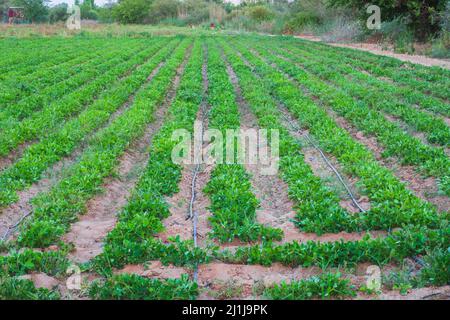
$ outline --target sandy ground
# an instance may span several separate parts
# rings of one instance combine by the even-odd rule
[[[418,55],[412,55],[395,53],[391,51],[387,50],[383,50],[381,46],[377,44],[367,43],[327,43],[328,45],[340,47],[351,48],[369,52],[374,54],[391,57],[395,58],[402,61],[409,62],[426,66],[438,66],[450,70],[450,60],[432,58],[424,56]],[[298,38],[316,42],[323,42],[319,37],[304,35],[294,37]]]

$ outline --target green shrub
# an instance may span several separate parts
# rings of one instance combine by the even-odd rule
[[[443,31],[439,37],[435,39],[432,43],[431,56],[435,57],[436,58],[446,58],[446,59],[450,58],[450,32],[446,31]]]
[[[288,20],[285,26],[285,32],[301,32],[307,27],[321,24],[322,20],[319,16],[314,13],[310,12],[300,12],[292,17],[292,18]]]
[[[255,6],[251,8],[250,7],[249,13],[250,17],[254,20],[258,22],[261,22],[270,20],[274,17],[274,13],[268,8],[264,6]]]
[[[446,285],[450,283],[450,247],[446,249],[439,248],[435,249],[428,254],[424,257],[425,267],[421,270],[418,278],[419,286],[424,286],[428,285],[441,286]]]
[[[58,293],[49,290],[44,288],[35,288],[33,281],[20,279],[15,278],[5,277],[4,279],[0,278],[0,300],[58,300],[60,297]]]
[[[268,288],[264,291],[264,295],[275,300],[303,300],[315,298],[320,298],[324,299],[334,297],[342,297],[355,296],[355,292],[351,285],[349,280],[342,279],[339,273],[335,274],[331,273],[323,274],[299,281],[292,281],[291,283],[281,282],[280,284],[276,284],[272,287]]]
[[[180,279],[171,279],[163,280],[146,278],[133,274],[123,274],[111,277],[104,282],[97,281],[93,282],[89,290],[89,296],[94,299],[141,300],[180,300],[195,299],[198,294],[198,289],[196,284],[188,279],[187,275],[183,275]]]

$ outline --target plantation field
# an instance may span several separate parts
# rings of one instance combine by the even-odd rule
[[[450,293],[450,71],[436,67],[426,67],[351,49],[340,48],[290,37],[269,37],[249,35],[204,34],[196,35],[92,37],[2,38],[0,58],[0,299],[449,299]],[[257,165],[244,163],[174,163],[172,153],[178,142],[172,136],[176,130],[195,134],[196,123],[223,136],[231,129],[266,129],[278,132],[279,157],[276,174],[264,174]],[[212,142],[202,141],[200,148],[209,149]]]

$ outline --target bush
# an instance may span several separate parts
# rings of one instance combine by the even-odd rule
[[[332,7],[343,7],[351,9],[359,14],[361,21],[365,23],[368,16],[366,12],[366,5],[370,4],[377,5],[381,8],[382,16],[382,20],[390,21],[402,17],[409,18],[405,21],[409,30],[420,40],[425,40],[429,35],[436,34],[439,30],[439,19],[435,19],[436,13],[441,13],[445,8],[445,1],[429,0],[410,0],[406,1],[390,0],[375,0],[371,1],[349,0],[330,0],[329,2]]]
[[[363,32],[362,28],[359,22],[352,19],[346,16],[338,16],[323,26],[321,27],[324,34],[322,37],[323,40],[327,42],[352,41],[360,38]]]
[[[306,26],[307,27],[321,24],[322,20],[319,16],[314,13],[310,12],[300,12],[292,17],[286,24],[285,27],[285,31],[290,33],[295,32],[300,32],[304,30]]]
[[[150,6],[149,10],[148,21],[152,23],[157,23],[165,19],[175,18],[177,16],[178,8],[178,0],[155,0]]]
[[[67,8],[68,8],[67,4],[63,3],[49,9],[49,22],[51,23],[55,23],[61,21],[66,21],[69,15],[67,13]]]
[[[412,54],[414,51],[414,45],[413,47],[414,39],[414,35],[412,31],[408,28],[409,20],[403,17],[399,17],[389,21],[381,23],[381,28],[378,32],[382,37],[383,41],[389,42],[394,44],[394,51],[400,53],[407,53]]]
[[[114,7],[112,11],[112,15],[116,21],[122,24],[139,24],[143,23],[148,13],[150,6],[150,2],[147,0],[122,0]]]
[[[442,34],[436,39],[432,42],[431,56],[438,58],[444,58],[449,59],[450,57],[450,32],[442,32]]]
[[[450,58],[450,1],[448,1],[445,10],[439,15],[441,31],[439,37],[438,37],[432,41],[432,45],[431,56],[439,58]]]
[[[268,8],[264,6],[255,6],[250,8],[249,12],[249,16],[250,16],[252,20],[259,22],[267,21],[271,20],[274,16],[274,13]]]
[[[112,23],[114,20],[112,12],[112,8],[108,7],[101,7],[96,9],[98,16],[98,21],[102,23]]]

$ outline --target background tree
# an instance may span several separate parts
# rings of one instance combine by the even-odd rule
[[[378,5],[381,9],[382,21],[390,21],[399,18],[403,18],[403,20],[419,39],[424,40],[430,35],[436,33],[439,29],[439,19],[435,18],[445,9],[446,1],[438,0],[367,0],[328,0],[331,7],[345,7],[350,8],[356,12],[362,17],[367,18],[366,7],[371,4]]]
[[[30,20],[32,23],[41,22],[47,21],[48,17],[49,10],[48,5],[49,0],[14,0],[13,2],[14,6],[24,7],[24,15],[26,20]]]
[[[250,9],[250,17],[254,20],[258,22],[267,21],[273,18],[274,14],[273,13],[270,9],[265,6],[259,5],[255,6]]]
[[[8,0],[0,0],[0,22],[2,21],[6,18],[7,14],[8,7],[10,6],[10,1]]]
[[[66,21],[69,15],[67,12],[68,5],[66,3],[62,3],[50,8],[49,11],[49,21],[50,23],[54,23],[62,21]]]
[[[154,0],[149,9],[149,14],[148,18],[151,23],[157,23],[164,19],[173,18],[177,17],[179,2],[176,0]]]
[[[115,3],[111,2],[111,1],[107,3],[100,7],[97,7],[96,10],[98,14],[98,18],[99,22],[104,23],[110,23],[114,22],[114,18],[112,12],[113,9],[115,5]]]
[[[84,0],[82,4],[80,5],[80,9],[81,19],[88,20],[96,20],[98,19],[98,15],[96,10],[94,0]]]
[[[112,13],[113,16],[116,21],[123,24],[139,24],[143,23],[148,14],[150,8],[151,2],[148,0],[120,0],[118,4],[113,8]]]

